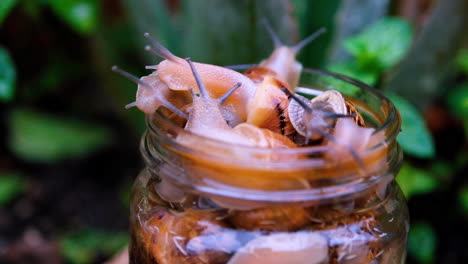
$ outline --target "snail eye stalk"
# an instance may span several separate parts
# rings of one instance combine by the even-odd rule
[[[116,72],[123,76],[139,85],[143,86],[147,89],[153,89],[150,84],[147,83],[135,76],[121,69],[114,65],[112,68],[112,71]],[[188,119],[188,115],[183,112],[168,101],[164,99],[160,99],[162,105],[178,115],[186,119]],[[137,106],[137,102],[133,102],[128,104],[124,107],[127,109],[132,107]]]

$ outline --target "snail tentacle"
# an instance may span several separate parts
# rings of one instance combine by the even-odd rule
[[[116,72],[147,89],[154,89],[151,85],[135,76],[121,69],[114,65],[112,68],[112,71]],[[158,99],[161,104],[162,105],[178,115],[188,120],[188,116],[175,106],[164,98],[160,96],[159,95]],[[127,109],[137,105],[137,102],[133,102],[125,106]]]
[[[291,47],[292,50],[296,53],[297,53],[303,48],[309,44],[314,40],[323,34],[327,31],[326,28],[323,27],[321,28],[310,35],[295,45]]]
[[[194,65],[190,58],[185,58],[185,59],[188,63],[189,64],[196,82],[199,89],[200,94],[202,98],[209,98],[208,92],[200,76],[196,70]]]
[[[275,49],[280,47],[284,45],[277,34],[274,32],[269,23],[267,19],[263,18],[261,22],[265,27],[268,33],[274,44],[274,47]]]
[[[236,91],[242,84],[243,83],[238,82],[224,94],[220,97],[217,99],[219,104],[223,104],[229,97],[232,93]]]
[[[256,67],[259,65],[257,64],[238,64],[234,65],[226,65],[222,67],[227,68],[233,70],[243,70],[247,68],[251,68]]]
[[[128,108],[136,107],[137,106],[137,102],[136,101],[131,103],[130,103],[126,105],[125,104],[125,109],[130,109]]]
[[[149,65],[145,66],[145,69],[150,70],[157,70],[157,65]]]
[[[146,46],[145,49],[154,53],[162,58],[178,63],[180,58],[171,53],[170,51],[148,33],[146,33],[148,32],[144,33],[144,37],[148,39],[152,44],[153,48],[149,47],[151,46]]]
[[[147,87],[151,87],[149,84],[143,81],[137,77],[119,68],[119,67],[115,65],[113,66],[112,67],[112,71],[116,72],[130,80],[136,83],[137,84]]]
[[[356,113],[346,114],[331,113],[326,115],[325,114],[324,118],[329,119],[346,118],[352,118],[356,117]]]
[[[285,87],[281,87],[281,90],[290,98],[297,102],[306,112],[311,113],[312,113],[313,109],[302,100],[295,94],[293,94],[290,90]]]

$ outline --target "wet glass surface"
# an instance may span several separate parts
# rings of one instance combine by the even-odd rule
[[[395,183],[390,183],[386,195],[382,200],[375,191],[349,201],[344,201],[339,203],[310,206],[285,206],[263,207],[244,210],[228,209],[205,197],[188,194],[177,202],[170,202],[161,198],[156,191],[160,181],[153,178],[145,170],[135,185],[133,201],[131,263],[159,264],[208,263],[227,264],[244,263],[366,263],[398,264],[403,263],[406,245],[407,221],[407,212],[404,199]]]

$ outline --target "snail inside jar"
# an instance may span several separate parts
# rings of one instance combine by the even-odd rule
[[[202,263],[206,264],[293,263],[300,264],[351,263],[400,263],[404,262],[408,220],[406,204],[394,178],[401,164],[402,153],[395,139],[401,126],[398,113],[391,103],[378,92],[355,80],[324,71],[305,69],[294,59],[303,42],[294,47],[286,47],[276,42],[276,49],[269,58],[257,66],[242,73],[218,66],[198,63],[175,56],[147,34],[154,46],[148,49],[165,58],[159,65],[148,67],[157,71],[140,79],[114,68],[138,83],[137,100],[128,106],[136,106],[147,114],[147,130],[142,139],[140,149],[146,165],[134,184],[131,209],[131,232],[130,263],[147,264],[153,263],[166,264]]]

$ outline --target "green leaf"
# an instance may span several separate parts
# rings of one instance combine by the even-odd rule
[[[446,101],[447,105],[452,113],[459,117],[468,121],[468,83],[464,83],[450,90],[447,96]]]
[[[25,185],[23,178],[20,175],[13,173],[0,173],[0,206],[3,206],[7,204],[25,189]]]
[[[468,215],[468,186],[465,186],[459,191],[458,195],[458,199],[460,206],[466,215],[467,213]]]
[[[433,158],[435,155],[435,149],[432,137],[428,130],[422,117],[418,110],[409,102],[405,99],[394,94],[386,94],[393,103],[400,113],[402,121],[402,130],[397,139],[401,146],[404,152],[415,157],[422,158]]]
[[[328,48],[327,52],[329,55],[329,64],[335,64],[344,62],[351,59],[351,55],[343,48],[343,41],[356,34],[383,18],[390,8],[391,0],[381,0],[377,1],[373,0],[347,0],[345,1],[340,1],[339,9],[331,15],[335,19],[331,19],[335,24],[331,27],[335,30],[329,34],[333,37],[331,44]],[[314,3],[316,1],[307,1],[310,3]],[[322,10],[317,10],[319,14]],[[310,18],[308,13],[306,17]]]
[[[18,0],[1,0],[0,3],[0,26],[9,13],[9,11],[13,8],[17,1]]]
[[[434,256],[437,243],[437,236],[430,224],[423,222],[412,224],[409,234],[408,243],[408,248],[409,254],[415,258],[421,263],[432,263],[434,260]]]
[[[109,143],[111,139],[111,133],[107,128],[97,125],[89,124],[75,120],[66,120],[40,113],[33,112],[28,110],[21,109],[11,112],[9,121],[10,135],[9,145],[12,151],[19,157],[25,160],[40,162],[50,162],[64,159],[84,156]]]
[[[468,187],[466,186],[459,191],[458,195],[458,199],[460,206],[464,213],[468,215]]]
[[[6,102],[12,99],[14,93],[16,76],[15,68],[7,50],[0,46],[0,101]]]
[[[328,70],[351,77],[355,79],[365,83],[371,86],[375,85],[378,79],[378,73],[375,71],[364,70],[358,65],[354,62],[347,62],[345,63],[337,64],[329,66]]]
[[[98,253],[103,253],[109,257],[125,246],[128,242],[128,235],[124,233],[111,233],[98,230],[88,229],[64,235],[60,240],[60,247],[64,256],[70,263],[77,264],[85,264],[92,263]]]
[[[407,52],[411,44],[412,36],[412,30],[410,25],[407,21],[397,18],[385,18],[373,24],[357,35],[344,41],[344,45],[345,49],[357,58],[359,64],[364,65],[383,71],[388,69],[400,61]]]
[[[457,63],[460,69],[466,74],[468,74],[468,49],[464,49],[460,50],[456,58]]]
[[[423,24],[418,31],[418,37],[410,51],[394,71],[386,77],[383,86],[385,90],[394,92],[402,96],[411,102],[419,109],[427,109],[433,102],[437,100],[446,89],[445,84],[448,78],[454,74],[454,60],[459,50],[465,43],[467,26],[466,19],[468,12],[468,1],[464,0],[451,0],[449,1],[435,1]]]
[[[50,0],[49,2],[55,14],[72,27],[76,31],[82,34],[89,34],[95,31],[98,24],[99,8],[98,1],[94,0]]]
[[[427,171],[413,167],[409,164],[405,163],[396,178],[396,179],[404,194],[407,199],[414,195],[422,194],[430,192],[438,187],[438,182],[432,175],[429,171]]]

